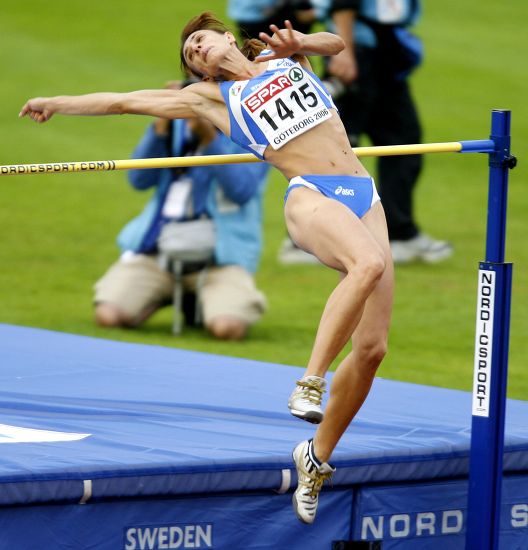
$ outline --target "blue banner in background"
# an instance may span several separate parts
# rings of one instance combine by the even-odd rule
[[[468,483],[466,479],[425,483],[412,483],[389,486],[364,487],[358,490],[353,517],[353,540],[383,540],[383,550],[397,549],[412,550],[446,550],[465,549]],[[523,476],[509,476],[504,478],[500,528],[500,550],[528,549],[528,473]]]
[[[10,508],[3,509],[0,518],[0,548],[22,550],[54,550],[58,549],[93,550],[129,550],[196,549],[232,550],[243,549],[268,549],[331,550],[333,540],[349,539],[352,504],[352,490],[328,490],[322,495],[316,524],[304,525],[297,520],[291,507],[291,495],[265,494],[195,497],[179,499],[103,502],[80,505],[64,505]]]

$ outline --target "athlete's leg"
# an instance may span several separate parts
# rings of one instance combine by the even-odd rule
[[[376,203],[361,220],[342,204],[308,189],[299,188],[291,191],[286,206],[286,218],[289,232],[299,245],[317,255],[322,262],[342,272],[342,280],[328,299],[319,327],[306,374],[323,376],[334,358],[353,333],[353,352],[342,362],[333,378],[330,400],[313,442],[307,441],[300,443],[294,450],[293,457],[298,477],[298,486],[293,496],[293,505],[298,518],[305,523],[312,523],[315,518],[319,494],[323,481],[333,473],[333,469],[327,462],[344,431],[363,403],[370,389],[376,369],[385,354],[392,299],[393,273],[384,214],[380,202]]]
[[[366,301],[361,319],[352,336],[352,351],[343,360],[336,370],[332,382],[330,396],[324,415],[324,419],[318,428],[314,441],[315,454],[322,461],[327,461],[342,435],[362,405],[370,390],[377,369],[386,353],[392,306],[394,280],[392,263],[389,259],[383,275]],[[387,258],[390,258],[390,251],[385,225],[383,221],[383,209],[374,208],[366,214],[363,220],[385,252]]]
[[[347,207],[335,200],[326,198],[319,193],[308,188],[300,187],[292,190],[286,203],[285,210],[286,221],[289,233],[298,245],[317,256],[321,262],[343,273],[343,278],[331,294],[324,309],[306,371],[306,375],[324,376],[332,362],[350,338],[361,318],[366,300],[376,287],[385,272],[386,264],[390,259],[385,248],[381,246],[369,228]],[[381,213],[376,216],[376,223],[385,228],[382,206],[377,202],[371,211]]]

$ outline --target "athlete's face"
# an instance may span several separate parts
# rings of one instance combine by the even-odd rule
[[[196,73],[208,77],[215,77],[218,73],[221,62],[235,43],[235,39],[233,34],[229,32],[221,33],[209,30],[198,30],[190,35],[186,41],[183,50],[185,59],[190,68]]]

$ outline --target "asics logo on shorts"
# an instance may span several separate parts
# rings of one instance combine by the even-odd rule
[[[335,195],[352,196],[356,195],[353,189],[345,188],[341,187],[343,186],[338,186],[335,190]]]

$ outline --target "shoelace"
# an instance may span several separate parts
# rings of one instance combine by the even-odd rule
[[[321,490],[324,481],[329,480],[332,476],[334,472],[320,473],[315,467],[313,472],[308,472],[302,464],[300,468],[302,475],[302,477],[299,476],[298,484],[302,486],[308,490],[308,496],[312,497],[316,497]]]
[[[308,382],[301,380],[296,382],[297,386],[301,387],[300,394],[301,392],[302,397],[308,400],[316,405],[320,405],[322,401],[322,396],[325,390],[321,389],[321,388],[317,383],[313,382]]]

